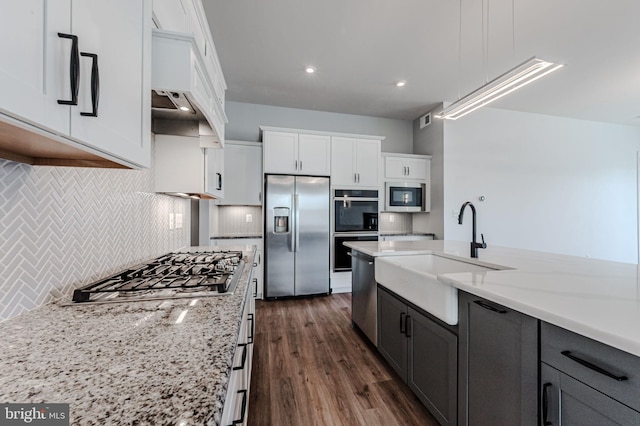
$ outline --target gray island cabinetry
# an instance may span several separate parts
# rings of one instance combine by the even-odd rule
[[[446,324],[418,308],[411,303],[389,291],[382,286],[378,286],[378,349],[382,355],[442,425],[457,425],[456,383],[457,373],[457,338],[454,327]]]
[[[640,358],[542,321],[541,328],[541,380],[540,387],[541,409],[541,424],[546,425],[581,426],[640,425]]]
[[[529,425],[534,426],[538,424],[537,408],[538,370],[538,320],[479,297],[459,291],[459,374],[458,383],[459,425]]]

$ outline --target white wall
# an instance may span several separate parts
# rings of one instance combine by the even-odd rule
[[[445,238],[468,241],[471,237],[471,212],[466,210],[463,226],[458,225],[451,211],[458,210],[464,201],[471,200],[478,210],[478,233],[484,233],[488,245],[499,245],[627,262],[637,263],[637,153],[640,149],[640,128],[485,108],[454,122],[446,121],[444,132],[444,184]],[[486,202],[477,200],[480,195],[486,196]]]
[[[230,140],[259,141],[259,125],[311,130],[385,136],[387,138],[382,141],[382,152],[412,153],[413,147],[413,132],[412,121],[382,118],[282,107],[234,102],[226,102],[225,109],[229,122],[225,129],[225,138]]]

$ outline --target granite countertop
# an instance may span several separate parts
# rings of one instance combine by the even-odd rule
[[[344,244],[353,249],[380,258],[375,267],[379,267],[386,262],[393,262],[393,256],[434,254],[502,270],[482,272],[455,273],[438,275],[438,280],[464,291],[493,301],[502,305],[617,348],[640,357],[640,277],[638,265],[511,248],[490,246],[478,251],[479,259],[470,259],[468,242],[435,240],[431,241],[365,242],[349,242]]]
[[[0,340],[2,344],[0,371],[0,402],[69,403],[71,424],[95,425],[102,424],[159,424],[184,425],[219,424],[240,327],[253,257],[253,251],[244,253],[246,265],[233,294],[221,296],[137,302],[65,306],[60,303],[48,304],[0,323]],[[178,315],[187,310],[183,322],[177,323]]]

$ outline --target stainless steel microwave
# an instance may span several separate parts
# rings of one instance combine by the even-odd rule
[[[385,182],[385,211],[408,212],[417,212],[426,211],[426,185],[423,183],[409,182]]]

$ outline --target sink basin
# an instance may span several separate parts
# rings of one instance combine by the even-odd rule
[[[458,321],[458,300],[456,288],[438,281],[438,275],[452,273],[468,272],[480,274],[497,269],[434,255],[410,255],[407,256],[377,257],[375,261],[375,279],[379,283],[450,325],[456,325]]]

